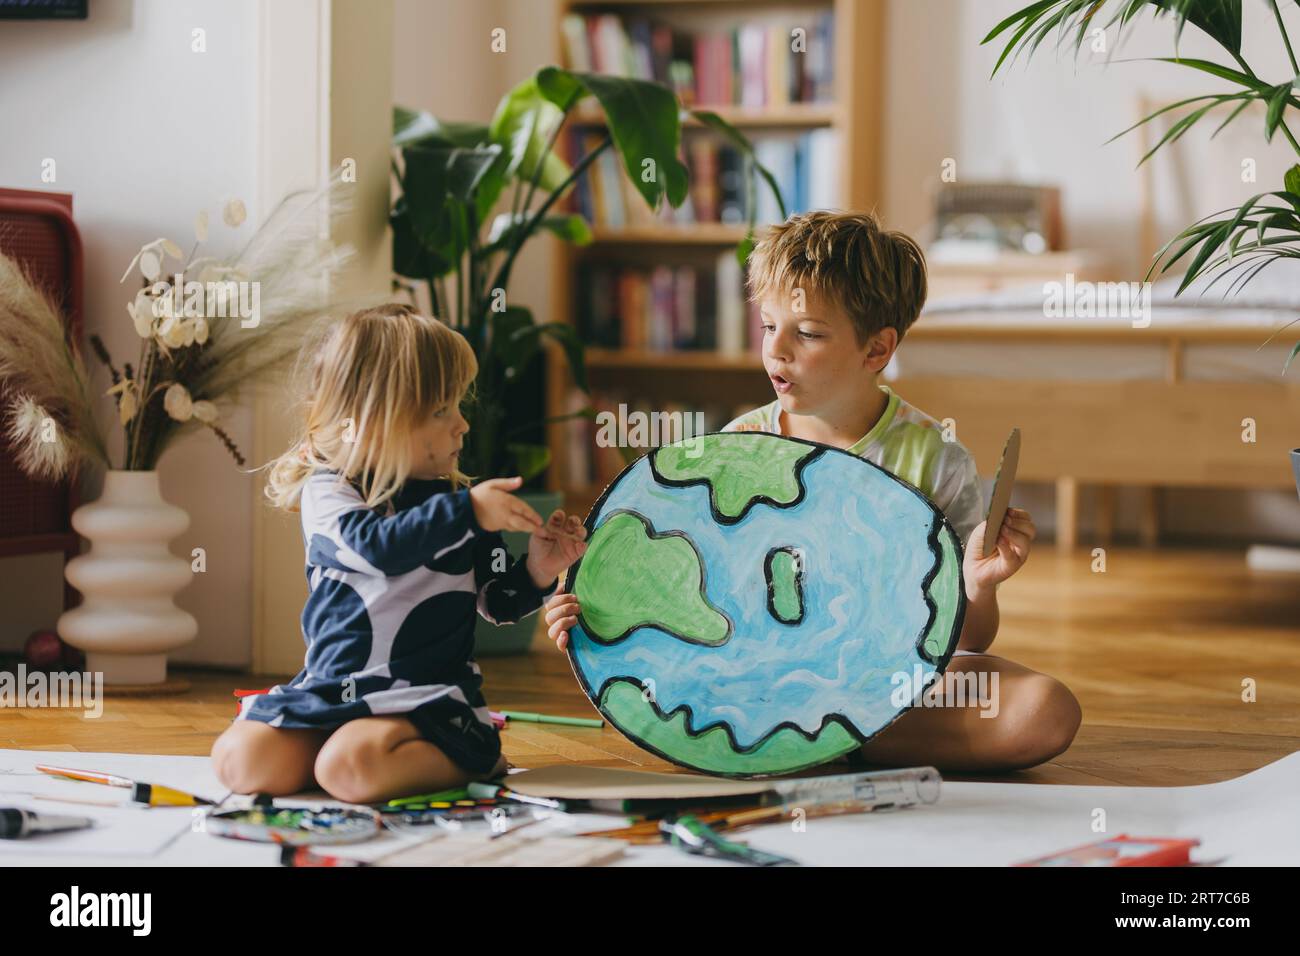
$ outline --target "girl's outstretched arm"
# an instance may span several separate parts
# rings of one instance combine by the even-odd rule
[[[309,479],[303,489],[301,508],[308,562],[352,571],[389,576],[405,574],[484,533],[476,521],[468,489],[432,495],[419,504],[386,517],[376,513],[350,484],[340,483],[336,474],[319,474]]]

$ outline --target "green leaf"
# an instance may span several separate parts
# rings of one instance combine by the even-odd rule
[[[1163,62],[1185,66],[1229,81],[1241,86],[1263,93],[1272,93],[1272,86],[1258,79],[1241,72],[1210,61],[1192,58],[1162,57],[1152,58],[1152,62]]]
[[[393,112],[394,129],[392,144],[396,147],[415,145],[454,147],[473,147],[487,144],[489,140],[488,127],[480,123],[453,122],[441,121],[425,111],[417,111],[394,105]]]
[[[564,111],[541,93],[535,77],[530,77],[503,97],[489,126],[490,140],[503,148],[502,170],[507,180],[516,177],[530,182],[541,164],[539,188],[549,192],[561,185],[569,173],[569,166],[552,150],[545,150],[548,141],[564,118]]]
[[[409,224],[409,231],[424,249],[435,255],[434,274],[443,275],[460,263],[469,243],[466,208],[473,199],[479,180],[500,154],[500,146],[492,145],[476,148],[413,146],[403,150],[405,165],[402,181],[404,208]],[[395,241],[402,239],[402,268],[417,268],[419,261],[406,238],[395,231]],[[395,268],[399,250],[394,248]],[[405,225],[399,222],[394,227],[406,229]]]
[[[1297,354],[1300,354],[1300,342],[1297,342],[1293,347],[1284,365],[1282,374],[1285,375],[1290,365],[1295,358]]]
[[[575,383],[584,392],[589,392],[589,386],[586,372],[584,344],[572,326],[561,322],[542,323],[536,327],[539,332],[556,340],[566,354]]]
[[[1159,7],[1174,14],[1177,20],[1176,41],[1180,37],[1184,21],[1190,22],[1232,53],[1239,54],[1241,49],[1242,23],[1242,9],[1240,0],[1150,0]]]
[[[691,110],[690,114],[706,126],[721,134],[752,163],[754,169],[764,181],[777,201],[782,219],[787,218],[788,212],[777,182],[771,171],[758,162],[753,145],[741,131],[714,112],[706,110]]]
[[[1284,177],[1284,184],[1287,192],[1300,197],[1300,163],[1288,169]]]
[[[551,462],[551,453],[548,446],[543,445],[516,443],[506,443],[505,448],[513,455],[515,462],[515,469],[513,473],[522,477],[524,484],[543,472]]]
[[[594,236],[588,223],[579,214],[562,214],[544,217],[539,224],[539,228],[545,229],[562,239],[578,245],[587,245],[593,241]],[[527,223],[531,217],[525,213],[512,217],[511,213],[502,213],[495,217],[482,253],[487,254],[508,249],[513,243],[517,234]]]
[[[752,227],[746,233],[742,240],[738,243],[735,252],[739,264],[743,267],[747,264],[755,246],[755,239]]]
[[[444,275],[450,270],[452,264],[436,250],[427,248],[415,234],[406,205],[406,199],[402,196],[394,206],[389,220],[394,232],[393,251],[393,268],[396,273],[408,278],[427,279]]]
[[[613,141],[623,160],[624,168],[632,184],[653,210],[665,196],[673,207],[681,206],[688,194],[688,171],[679,157],[681,133],[678,100],[671,90],[661,84],[629,78],[587,73],[575,73],[547,66],[535,77],[541,94],[559,106],[581,100],[583,89],[595,96],[602,106]]]
[[[508,381],[513,381],[522,373],[538,354],[536,327],[531,311],[521,306],[508,306],[503,312],[489,312],[492,355],[500,362],[504,378]]]
[[[1281,123],[1291,89],[1290,83],[1285,83],[1277,86],[1267,100],[1267,108],[1265,124],[1266,141],[1271,142],[1272,137],[1278,126]]]

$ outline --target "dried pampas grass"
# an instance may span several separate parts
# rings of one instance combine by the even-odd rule
[[[86,367],[78,351],[68,343],[64,322],[53,302],[31,280],[16,261],[0,253],[0,383],[5,409],[6,433],[12,443],[19,467],[32,477],[58,481],[84,465],[110,466],[106,443],[93,414],[93,402]]]

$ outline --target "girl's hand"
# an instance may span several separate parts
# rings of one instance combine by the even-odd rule
[[[517,476],[509,478],[491,479],[481,482],[470,489],[470,496],[476,521],[484,531],[510,531],[533,532],[542,526],[542,521],[534,509],[509,492],[522,486],[522,477]]]
[[[575,515],[566,517],[564,510],[557,509],[551,515],[545,526],[534,532],[529,542],[527,562],[530,574],[539,588],[548,588],[559,574],[585,553],[587,546],[585,539],[587,532],[580,519]]]
[[[1028,512],[1021,509],[1009,508],[1003,520],[996,544],[996,551],[986,557],[983,553],[983,546],[986,522],[981,522],[968,541],[963,562],[963,572],[968,598],[973,598],[1012,576],[1027,560],[1031,544],[1036,535],[1036,528]]]
[[[557,649],[563,651],[567,646],[569,633],[569,629],[577,624],[577,616],[580,611],[580,605],[575,595],[570,593],[557,593],[547,600],[545,618],[548,629],[548,636],[555,641]]]

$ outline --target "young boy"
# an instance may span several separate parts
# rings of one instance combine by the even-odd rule
[[[996,587],[1017,571],[1026,560],[1036,529],[1027,511],[1009,508],[999,533],[995,554],[984,555],[983,497],[972,455],[956,441],[945,441],[938,422],[911,406],[878,381],[905,333],[918,316],[926,298],[925,261],[918,244],[902,233],[884,231],[873,214],[817,212],[794,216],[770,230],[753,252],[748,281],[752,297],[760,302],[764,334],[762,358],[777,399],[730,422],[723,430],[757,430],[830,444],[873,462],[922,490],[945,514],[966,544],[963,567],[967,604],[963,629],[948,671],[995,697],[993,705],[915,706],[859,750],[870,764],[931,765],[950,771],[988,771],[1024,768],[1044,762],[1067,750],[1080,724],[1081,710],[1072,693],[1059,681],[987,652],[999,627]],[[557,592],[547,603],[548,634],[562,650],[580,609],[575,595]]]

